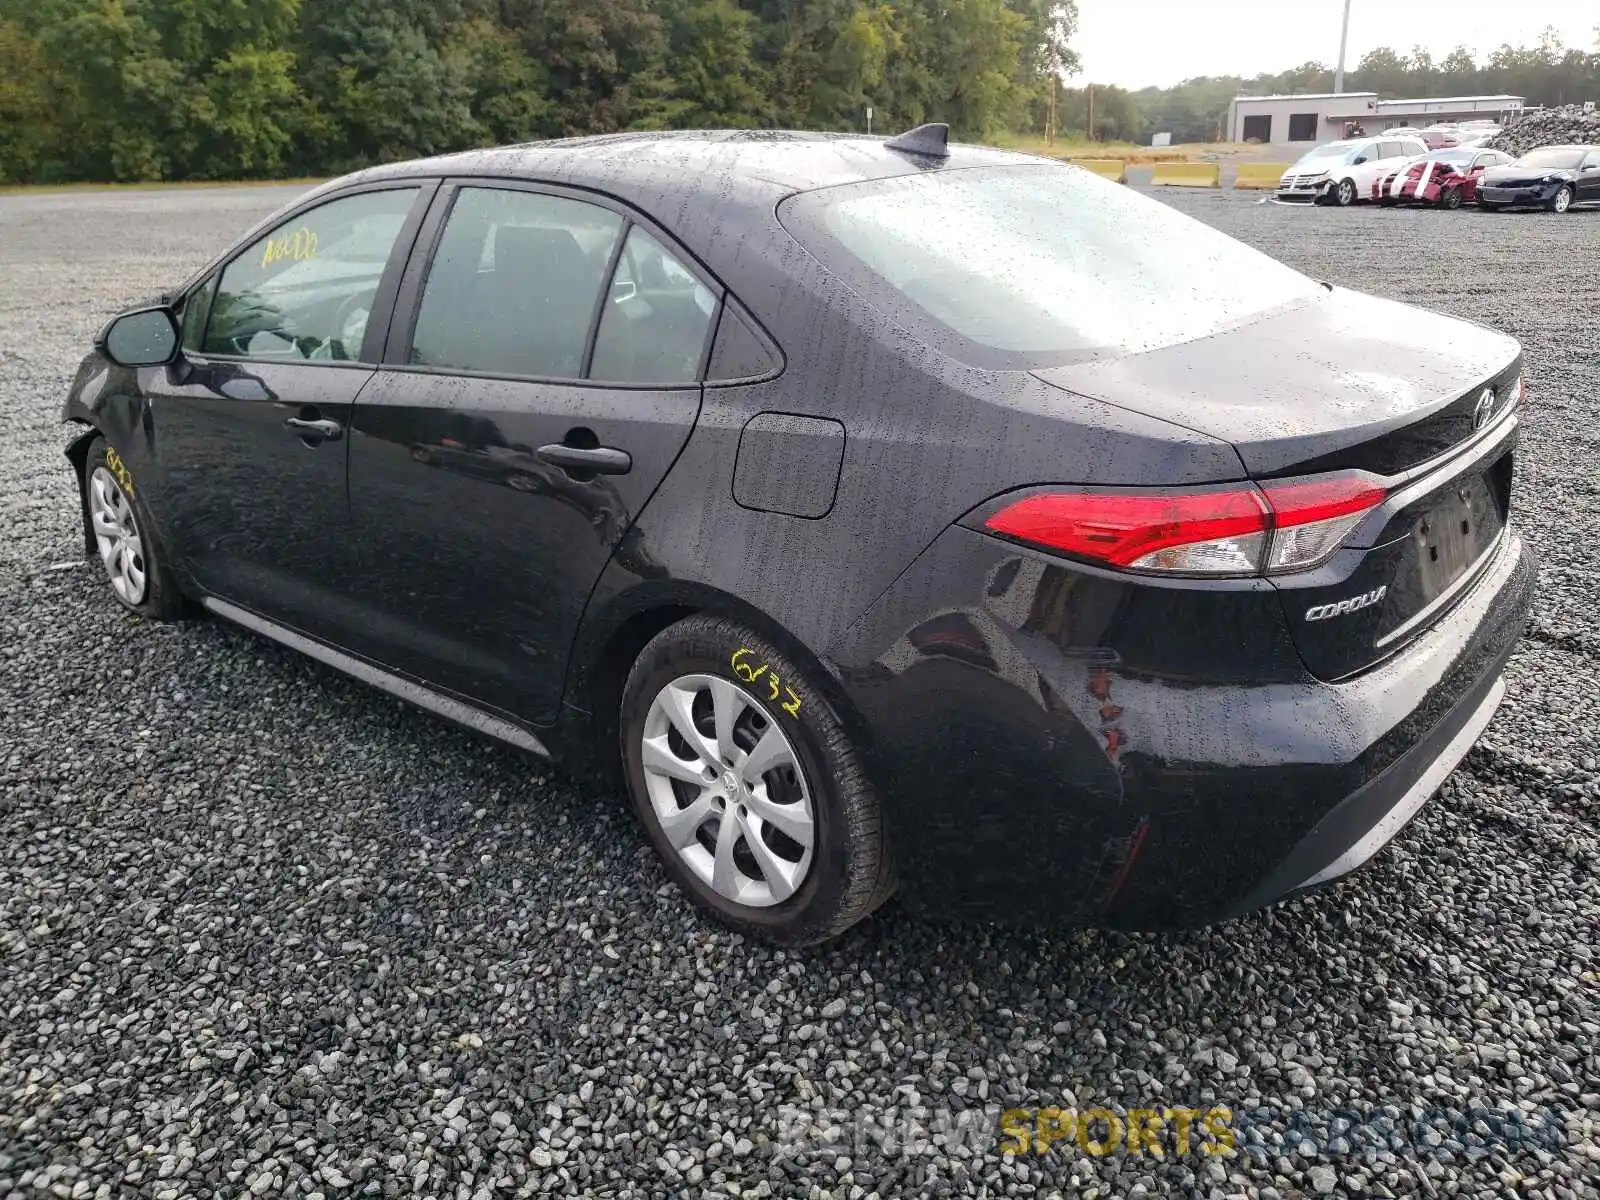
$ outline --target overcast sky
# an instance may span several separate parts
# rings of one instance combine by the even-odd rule
[[[1337,57],[1342,0],[1078,0],[1079,30],[1071,42],[1083,61],[1077,80],[1134,87],[1169,85],[1192,76],[1277,72],[1313,60],[1332,66]],[[1501,43],[1534,44],[1545,26],[1554,26],[1568,46],[1592,49],[1600,19],[1597,0],[1352,0],[1346,67],[1351,70],[1368,50],[1385,44],[1405,53],[1420,43],[1438,60],[1463,43],[1481,59]]]

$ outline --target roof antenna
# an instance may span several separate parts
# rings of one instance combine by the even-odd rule
[[[885,142],[886,148],[903,152],[933,157],[948,157],[948,124],[935,122],[919,125]]]

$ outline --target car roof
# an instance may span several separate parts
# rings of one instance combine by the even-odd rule
[[[951,143],[947,157],[938,158],[889,149],[884,138],[858,135],[778,130],[688,130],[684,131],[616,133],[478,149],[371,168],[329,183],[329,187],[403,176],[486,176],[546,180],[604,191],[652,210],[734,183],[745,185],[738,190],[774,197],[839,184],[945,169],[1053,162],[1022,153]]]

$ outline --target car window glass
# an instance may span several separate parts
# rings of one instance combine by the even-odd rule
[[[1583,165],[1586,168],[1600,167],[1600,151],[1592,151],[1586,158]]]
[[[207,320],[216,292],[219,275],[214,274],[190,292],[184,303],[182,312],[181,345],[185,350],[200,352]]]
[[[726,297],[724,303],[707,372],[707,380],[735,381],[765,376],[778,368],[779,362],[755,331],[752,320],[732,297]]]
[[[462,189],[453,206],[428,274],[412,341],[411,363],[495,374],[552,378],[579,378],[592,320],[622,226],[619,215],[590,203],[527,191],[472,187]]]
[[[604,381],[650,383],[682,383],[696,380],[716,300],[714,294],[643,228],[635,226],[630,230],[617,265],[600,323],[589,378]]]
[[[417,188],[402,188],[365,193],[333,201],[290,218],[237,256],[223,271],[203,340],[203,352],[294,361],[352,361],[359,357],[373,300],[397,237],[416,196]]]
[[[980,347],[1029,358],[1030,365],[1054,364],[1091,354],[1130,353],[1205,337],[1259,314],[1319,298],[1323,290],[1307,277],[1153,198],[1068,166],[1032,165],[930,172],[822,188],[792,196],[780,206],[779,217],[792,236],[870,302],[909,320],[931,320]]]

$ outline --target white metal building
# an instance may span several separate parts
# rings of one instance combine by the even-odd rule
[[[1226,133],[1228,140],[1273,144],[1322,142],[1345,137],[1356,123],[1369,135],[1390,128],[1474,119],[1503,119],[1524,107],[1524,97],[1501,95],[1414,99],[1380,100],[1374,91],[1298,95],[1239,96],[1230,102]]]

